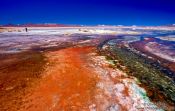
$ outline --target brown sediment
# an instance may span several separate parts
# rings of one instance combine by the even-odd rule
[[[44,66],[46,62],[45,58],[41,53],[35,52],[24,52],[24,53],[2,55],[0,55],[1,64],[0,65],[0,109],[2,111],[15,111],[20,109],[22,104],[23,104],[23,97],[27,94],[28,94],[30,90],[29,89],[36,84],[39,79],[44,68]]]
[[[6,30],[5,28],[1,27],[0,28],[0,33],[7,31]]]
[[[5,32],[21,32],[25,29],[21,27],[16,28],[18,27],[0,27],[0,33]]]
[[[32,95],[28,97],[27,97],[23,100],[27,102],[21,110],[39,111],[46,110],[50,110],[54,111],[63,110],[69,111],[70,110],[89,110],[89,106],[91,105],[94,98],[95,89],[96,83],[98,79],[96,76],[96,74],[86,67],[86,54],[95,49],[91,47],[82,47],[78,48],[69,48],[57,51],[54,51],[46,53],[47,59],[48,57],[48,62],[49,66],[47,67],[45,72],[43,73],[43,77],[39,84],[33,91]]]

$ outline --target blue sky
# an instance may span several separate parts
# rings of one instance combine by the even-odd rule
[[[12,23],[16,24],[31,23],[52,23],[71,24],[94,25],[100,24],[115,25],[162,25],[171,24],[175,23],[175,0],[0,0],[0,24],[5,24]]]

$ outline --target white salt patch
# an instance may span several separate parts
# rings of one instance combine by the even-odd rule
[[[92,111],[96,111],[96,106],[97,105],[93,104],[89,106],[89,110]]]
[[[116,72],[111,72],[111,77],[114,78],[118,75],[117,74]]]
[[[124,91],[125,87],[124,84],[118,83],[120,84],[116,84],[114,85],[114,89],[116,92],[120,92]]]
[[[121,110],[119,106],[120,105],[115,104],[111,106],[105,111],[120,111]]]
[[[93,55],[91,55],[91,61],[95,62],[93,63],[95,64],[91,64],[100,79],[100,81],[101,82],[97,83],[97,88],[98,88],[103,92],[100,97],[100,94],[99,93],[96,97],[96,101],[102,102],[103,104],[99,104],[103,111],[104,109],[105,111],[105,107],[107,111],[116,111],[120,110],[120,107],[124,107],[125,108],[129,111],[137,111],[141,110],[138,108],[143,108],[141,109],[146,110],[152,111],[151,107],[149,110],[148,107],[144,105],[146,104],[150,104],[153,109],[160,110],[157,106],[152,103],[146,95],[146,91],[142,88],[137,85],[137,80],[134,78],[120,78],[118,77],[124,76],[128,75],[127,74],[118,69],[113,69],[108,67],[109,63],[105,58],[104,56],[97,56],[96,58],[95,54]],[[120,83],[114,84],[110,77],[118,79],[122,82]],[[126,87],[128,90],[129,95],[127,97],[123,92],[125,89]],[[103,97],[103,102],[101,100]],[[104,93],[105,95],[105,96],[103,95]],[[104,66],[105,63],[105,68]]]

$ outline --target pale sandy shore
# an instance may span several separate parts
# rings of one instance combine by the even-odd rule
[[[46,30],[55,29],[53,30],[62,29],[113,29],[111,28],[116,29],[129,29],[127,28],[135,30],[137,29],[148,30],[167,30],[171,31],[175,30],[175,26],[170,26],[172,27],[168,26],[103,26],[99,25],[101,26],[82,26],[70,27],[72,26],[68,27],[27,27],[30,30],[36,30],[40,29],[42,30]],[[26,27],[0,27],[0,32],[21,32],[25,31],[25,29]]]

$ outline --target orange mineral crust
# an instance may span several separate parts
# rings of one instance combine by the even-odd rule
[[[86,62],[85,57],[88,52],[94,49],[90,47],[86,47],[84,48],[71,48],[47,53],[46,55],[49,59],[48,65],[49,63],[49,65],[43,75],[44,75],[42,81],[41,79],[40,83],[33,92],[33,94],[28,98],[26,98],[26,101],[31,101],[28,105],[27,103],[25,107],[29,109],[22,109],[20,110],[40,111],[48,109],[48,110],[52,110],[56,111],[61,110],[88,110],[90,105],[93,100],[94,94],[96,90],[95,91],[95,86],[98,79],[94,73],[89,69],[85,66]],[[27,106],[31,104],[31,107]]]

